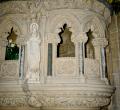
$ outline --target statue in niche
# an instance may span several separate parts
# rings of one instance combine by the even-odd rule
[[[27,77],[34,80],[38,81],[39,79],[40,64],[40,45],[41,41],[38,30],[38,24],[36,23],[32,23],[30,26],[30,32],[31,36],[27,43],[27,58],[28,68],[28,72]]]
[[[75,48],[74,44],[71,40],[71,38],[72,32],[68,29],[71,27],[68,27],[66,23],[65,23],[61,29],[60,27],[61,31],[59,34],[59,35],[61,39],[61,41],[58,45],[57,49],[58,53],[57,52],[58,55],[56,56],[61,57],[75,57]]]
[[[8,45],[6,47],[6,51],[5,60],[18,60],[19,58],[19,48],[16,43],[17,36],[14,30],[13,31],[13,27],[12,26],[11,30],[12,31],[7,33],[9,34],[7,38],[8,42]]]
[[[94,38],[90,29],[87,33],[88,39],[88,40],[85,45],[85,57],[88,58],[94,59],[95,58],[94,47],[92,43],[92,41]]]

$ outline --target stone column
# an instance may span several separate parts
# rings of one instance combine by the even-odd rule
[[[79,69],[79,73],[81,77],[84,73],[84,62],[83,49],[83,42],[81,43],[82,42],[78,43],[78,52],[79,52],[78,57]]]
[[[76,58],[76,60],[78,67],[77,71],[80,77],[80,82],[84,82],[84,45],[87,40],[87,38],[86,33],[82,32],[80,33],[76,36],[75,35],[72,39],[73,42],[75,42],[76,52],[75,50],[76,54],[75,52]]]
[[[94,39],[92,43],[93,43],[95,50],[95,59],[99,61],[99,73],[100,79],[104,80],[107,84],[108,82],[108,81],[105,74],[106,74],[105,71],[105,57],[104,48],[108,43],[106,39],[104,38],[98,38],[100,39],[96,38],[98,39]]]
[[[26,77],[27,74],[26,72],[27,70],[27,54],[26,56],[27,51],[26,53],[27,48],[26,43],[28,39],[27,36],[23,35],[19,35],[19,37],[16,42],[18,47],[19,47],[19,78],[20,80],[18,81],[26,80],[27,79],[27,75]]]
[[[24,69],[25,55],[25,46],[24,45],[20,45],[19,48],[19,78],[22,79],[24,78]]]
[[[41,68],[40,66],[41,70],[41,77],[40,75],[41,80],[40,78],[42,84],[46,83],[45,82],[45,78],[46,76],[45,72],[46,74],[46,65],[45,67],[46,63],[45,63],[47,58],[46,58],[45,54],[46,56],[46,51],[47,49],[46,44],[45,40],[46,42],[45,38],[46,40],[45,34],[46,28],[45,30],[46,26],[46,22],[47,18],[45,15],[43,15],[40,20],[41,21],[40,28],[39,32],[40,31],[42,41],[41,46],[41,66],[40,64]]]
[[[102,73],[102,78],[106,78],[106,72],[105,74],[106,70],[106,64],[105,60],[106,62],[105,57],[105,52],[104,48],[101,48],[101,57],[102,67],[102,71],[103,75]]]
[[[102,64],[101,59],[102,61],[101,56],[101,47],[98,45],[93,44],[95,49],[95,59],[99,61],[99,73],[98,71],[99,77],[103,78],[102,77]]]

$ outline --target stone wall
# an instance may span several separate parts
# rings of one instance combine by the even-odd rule
[[[109,75],[111,76],[109,76],[112,86],[113,84],[116,88],[116,89],[115,93],[112,99],[112,105],[111,110],[119,110],[120,108],[120,13],[117,15],[112,16],[111,23],[109,27],[109,64],[108,69],[110,74]]]

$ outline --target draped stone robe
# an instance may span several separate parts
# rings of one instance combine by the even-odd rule
[[[39,80],[40,68],[40,42],[41,42],[39,34],[37,31],[38,29],[39,28],[35,26],[39,26],[35,24],[32,25],[35,25],[31,28],[34,28],[30,30],[32,31],[31,34],[31,38],[28,40],[27,45],[27,59],[28,71],[27,75],[28,74],[29,79],[35,80]]]

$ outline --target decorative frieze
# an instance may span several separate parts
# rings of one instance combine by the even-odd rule
[[[28,14],[33,13],[31,14],[33,15],[28,17],[35,18],[35,16],[42,16],[40,15],[46,11],[43,11],[44,10],[48,9],[46,10],[62,9],[81,9],[85,10],[83,9],[93,10],[98,13],[103,14],[104,18],[109,20],[110,16],[110,13],[108,8],[107,8],[101,3],[97,1],[91,0],[37,0],[33,1],[35,0],[27,1],[28,0],[24,1],[19,1],[20,0],[16,1],[9,1],[6,3],[1,3],[0,6],[1,7],[0,12],[3,14],[7,13],[14,14],[18,13],[21,14],[26,14],[26,13]],[[36,12],[40,14],[36,14],[33,12]],[[19,5],[20,4],[22,5]],[[42,9],[42,12],[41,11]]]
[[[10,106],[15,107],[20,107],[27,106],[27,103],[25,97],[21,96],[22,97],[0,97],[0,107],[5,107],[9,106],[10,108]]]
[[[36,95],[34,94],[28,95],[25,93],[27,95],[21,95],[19,94],[18,96],[14,94],[15,95],[11,94],[11,96],[9,93],[9,96],[7,95],[0,96],[0,107],[5,106],[3,107],[12,106],[17,107],[30,106],[40,108],[48,107],[65,108],[80,108],[78,107],[87,108],[96,108],[101,106],[105,106],[109,104],[110,103],[110,99],[109,98],[110,94],[106,92],[106,93],[99,92],[95,91],[79,91],[78,94],[76,90],[75,93],[73,90],[71,93],[71,90],[67,91],[65,91],[65,90],[61,92],[62,91],[56,91],[52,90],[53,94],[49,94],[49,93],[51,90],[43,93],[41,90],[40,93]],[[57,94],[54,94],[54,92],[57,92]],[[31,91],[31,92],[35,93],[32,91]],[[38,92],[37,90],[36,92]]]

